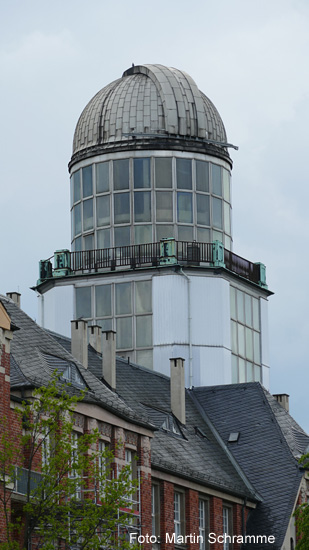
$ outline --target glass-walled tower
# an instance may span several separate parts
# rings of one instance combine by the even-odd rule
[[[268,294],[263,267],[238,257],[232,252],[231,195],[231,177],[232,161],[228,152],[230,147],[222,120],[215,106],[199,89],[191,77],[183,71],[159,65],[131,66],[119,79],[99,91],[83,110],[75,129],[72,158],[69,164],[71,193],[72,250],[65,252],[65,263],[56,253],[54,269],[41,274],[37,289],[41,295],[41,324],[57,331],[57,303],[62,310],[61,331],[69,330],[69,319],[82,318],[107,330],[117,331],[117,353],[147,367],[168,373],[169,357],[180,356],[186,358],[187,380],[188,385],[213,384],[259,380],[268,386],[268,367],[266,327],[266,303]]]

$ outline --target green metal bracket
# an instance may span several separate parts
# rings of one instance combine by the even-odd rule
[[[52,263],[48,260],[40,260],[39,263],[39,278],[37,281],[37,285],[39,285],[47,279],[52,278]]]
[[[221,267],[225,268],[224,257],[224,247],[222,242],[217,240],[212,243],[213,258],[212,265],[215,267]]]
[[[259,280],[258,284],[263,288],[268,289],[268,286],[266,282],[266,268],[265,264],[258,262],[256,262],[255,265],[259,266],[260,274]]]
[[[175,239],[173,238],[168,238],[160,240],[160,265],[173,265],[177,264],[176,250],[176,246]]]
[[[54,264],[53,277],[61,277],[69,275],[71,272],[71,260],[70,251],[66,249],[62,249],[64,250],[59,250],[55,251],[54,256]]]

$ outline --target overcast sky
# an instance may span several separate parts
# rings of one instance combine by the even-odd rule
[[[308,397],[309,378],[308,353],[308,271],[309,265],[308,242],[309,229],[308,212],[309,190],[308,184],[309,70],[309,0],[245,0],[148,1],[60,0],[1,1],[0,27],[0,240],[1,244],[0,293],[18,290],[22,293],[22,308],[33,317],[37,316],[36,294],[28,288],[35,284],[38,277],[38,261],[53,255],[55,249],[70,248],[69,183],[67,165],[70,159],[72,139],[76,122],[84,106],[97,91],[121,75],[131,64],[156,63],[179,68],[189,73],[203,92],[213,101],[222,116],[230,142],[239,146],[239,151],[230,150],[233,160],[233,219],[234,251],[252,261],[266,263],[268,286],[276,293],[269,301],[271,369],[271,393],[290,393],[290,411],[297,421],[309,432]]]

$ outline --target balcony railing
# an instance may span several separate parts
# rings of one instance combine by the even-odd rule
[[[54,255],[54,269],[49,259],[40,262],[40,277],[38,284],[48,279],[56,277],[63,277],[73,273],[92,273],[104,270],[115,270],[123,268],[137,268],[176,265],[220,267],[225,268],[239,276],[266,288],[265,265],[258,263],[253,263],[224,248],[221,242],[207,243],[176,241],[172,239],[164,239],[159,242],[111,248],[72,252],[65,250],[56,251]]]

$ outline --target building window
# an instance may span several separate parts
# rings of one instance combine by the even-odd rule
[[[76,432],[72,432],[71,453],[71,462],[69,476],[72,479],[76,480],[75,491],[75,498],[79,501],[82,497],[81,477],[78,471],[78,462],[79,456],[78,443],[79,433]]]
[[[176,156],[169,157],[121,158],[110,161],[101,162],[84,167],[72,174],[71,181],[72,249],[76,251],[75,242],[79,235],[94,230],[94,248],[98,249],[148,243],[172,236],[179,240],[191,241],[195,240],[203,242],[221,240],[227,248],[231,248],[230,172],[223,166],[201,160]],[[202,230],[206,225],[208,233]],[[101,227],[106,227],[104,235]]]
[[[231,286],[230,291],[231,325],[232,368],[232,383],[238,383],[256,381],[262,382],[261,355],[261,330],[260,325],[259,302],[257,298]]]
[[[152,535],[158,537],[160,536],[160,486],[157,484],[152,484],[151,501],[151,505],[152,527]]]
[[[209,543],[208,539],[209,535],[209,501],[204,499],[199,499],[199,535],[201,538],[199,545],[199,550],[209,550]]]
[[[222,511],[223,515],[223,535],[227,535],[232,538],[232,510],[230,507],[224,506]],[[224,540],[223,546],[223,550],[232,550],[233,546],[229,541],[228,536],[227,538],[226,536],[227,540]]]
[[[185,534],[185,527],[184,520],[185,516],[184,505],[184,495],[182,492],[176,491],[174,493],[174,531],[177,539],[178,536],[184,536]]]

